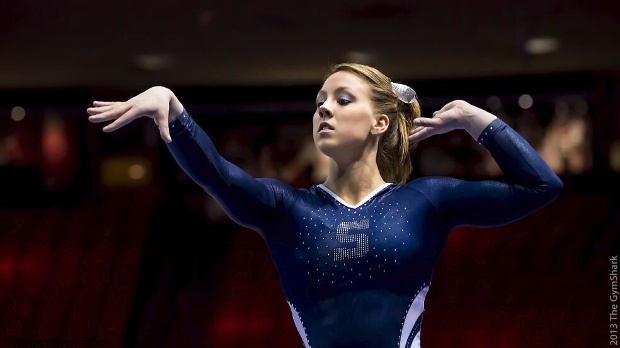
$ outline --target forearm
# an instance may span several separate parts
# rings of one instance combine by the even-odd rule
[[[449,188],[443,194],[438,189],[439,195],[433,200],[450,228],[460,225],[485,226],[496,226],[511,222],[523,217],[539,209],[552,201],[561,193],[563,185],[561,180],[549,167],[535,150],[515,131],[500,119],[496,118],[483,129],[474,134],[480,134],[477,141],[486,148],[495,160],[506,178],[502,180],[466,181],[449,178],[444,179],[441,186]]]
[[[272,191],[262,182],[255,179],[238,167],[221,157],[212,141],[205,132],[191,117],[186,111],[182,110],[179,115],[170,124],[170,133],[173,141],[167,145],[171,153],[179,165],[188,175],[195,182],[208,192],[211,196],[217,200],[231,218],[240,224],[252,228],[262,225],[267,212],[275,209],[275,197]]]
[[[484,128],[477,139],[491,154],[503,172],[507,177],[529,189],[560,192],[562,186],[562,182],[536,151],[522,136],[500,119],[497,118]]]
[[[513,129],[500,120],[494,115],[477,107],[475,112],[463,116],[461,123],[463,128],[476,140],[488,149],[506,176],[513,178],[527,187],[548,186],[561,186],[561,182],[557,176],[548,166],[534,148]]]
[[[206,188],[222,180],[225,176],[227,172],[224,164],[224,160],[217,151],[212,141],[202,129],[195,122],[188,113],[180,112],[178,116],[172,116],[176,114],[171,107],[171,118],[169,125],[171,137],[173,141],[167,145],[171,153],[177,162],[181,167],[193,180],[204,188]]]

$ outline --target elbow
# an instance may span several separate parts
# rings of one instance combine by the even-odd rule
[[[564,188],[564,185],[562,181],[558,176],[554,174],[546,183],[544,186],[545,188],[545,192],[549,199],[549,201],[551,201],[558,197],[562,192]]]

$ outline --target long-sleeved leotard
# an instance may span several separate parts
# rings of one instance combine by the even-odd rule
[[[267,245],[279,273],[280,281],[299,333],[306,347],[320,348],[363,347],[420,347],[420,335],[425,296],[429,289],[433,270],[449,231],[457,225],[496,226],[519,219],[551,202],[562,191],[562,182],[523,138],[498,118],[488,125],[477,140],[490,152],[506,176],[507,181],[467,181],[446,177],[422,177],[402,185],[386,184],[378,188],[355,206],[346,203],[324,185],[316,185],[306,189],[293,188],[278,180],[252,177],[220,156],[206,134],[184,109],[182,115],[169,125],[173,141],[168,146],[175,159],[188,175],[218,201],[233,221],[260,233]]]

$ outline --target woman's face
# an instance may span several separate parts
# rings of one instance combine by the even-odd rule
[[[375,117],[372,102],[370,98],[371,92],[370,88],[364,80],[351,72],[339,71],[328,77],[317,95],[316,102],[317,108],[313,117],[313,138],[318,149],[326,155],[333,158],[343,154],[354,154],[350,151],[358,151],[371,142],[371,129],[375,121]]]

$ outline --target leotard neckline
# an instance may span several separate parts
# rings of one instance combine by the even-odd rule
[[[355,209],[361,206],[379,193],[385,188],[394,184],[392,183],[384,183],[375,189],[366,196],[361,200],[357,204],[353,205],[350,204],[345,201],[330,189],[322,184],[316,185],[332,197],[341,204],[349,208]]]

